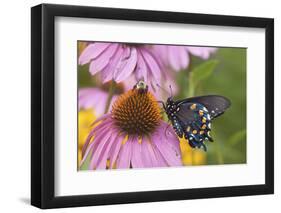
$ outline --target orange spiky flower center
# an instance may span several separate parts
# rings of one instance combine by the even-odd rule
[[[153,94],[147,91],[147,89],[134,87],[136,88],[130,90],[124,94],[119,97],[114,104],[112,110],[112,114],[117,126],[124,132],[130,135],[148,135],[154,131],[159,124],[161,118],[160,109],[156,100]]]

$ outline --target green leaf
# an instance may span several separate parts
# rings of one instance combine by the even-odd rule
[[[216,67],[218,63],[218,60],[209,60],[199,65],[192,70],[191,73],[190,77],[192,78],[191,81],[193,82],[193,86],[196,87],[200,81],[207,79],[213,72]]]
[[[230,146],[234,146],[242,141],[244,141],[244,140],[246,137],[246,130],[244,129],[242,130],[241,130],[235,133],[229,138],[227,142]]]
[[[91,159],[91,154],[89,153],[87,157],[83,163],[80,167],[79,170],[90,170],[88,169],[89,167],[89,166]]]

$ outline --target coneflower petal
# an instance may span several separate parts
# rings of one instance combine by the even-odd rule
[[[110,168],[113,168],[116,161],[118,155],[122,146],[122,141],[124,140],[125,136],[121,134],[121,135],[118,136],[115,142],[112,147],[110,154]]]
[[[156,150],[154,145],[148,140],[144,140],[143,142],[145,146],[144,147],[144,153],[146,150],[147,154],[146,156],[149,156],[151,161],[152,167],[161,167],[166,165],[162,157],[160,155],[159,157],[159,152]]]
[[[149,69],[150,73],[152,74],[154,78],[156,83],[160,84],[161,74],[161,70],[159,65],[153,57],[149,52],[143,49],[142,48],[141,52],[144,59],[146,63],[146,65]]]
[[[111,58],[107,66],[102,70],[101,74],[102,82],[104,83],[113,79],[114,75],[114,74],[116,71],[117,64],[118,64],[124,50],[124,49],[120,44],[116,52]]]
[[[93,136],[95,135],[98,130],[100,132],[98,133],[103,133],[101,132],[106,131],[107,124],[111,121],[107,119],[108,120],[106,120],[99,125],[93,128],[93,129],[89,134],[82,149],[82,156],[84,156],[86,150],[91,141]],[[97,141],[98,137],[98,135],[96,139]],[[99,134],[100,135],[102,136],[102,134]],[[98,118],[97,120],[99,120]],[[103,120],[102,118],[101,120]],[[94,125],[93,123],[92,125]]]
[[[169,124],[162,122],[161,123],[161,128],[164,129],[165,129],[164,135],[162,135],[163,133],[162,131],[158,133],[161,134],[163,138],[166,138],[167,146],[170,146],[171,148],[171,149],[175,150],[175,151],[178,155],[180,152],[180,148],[178,138],[173,129],[169,125]]]
[[[129,137],[127,142],[123,145],[121,150],[120,153],[119,157],[117,161],[117,168],[130,168],[130,164],[132,152],[132,137]]]
[[[92,143],[86,148],[88,149],[86,149],[84,154],[82,154],[82,159],[80,165],[80,166],[84,164],[85,160],[86,160],[90,153],[91,152],[93,151],[93,147],[95,144],[96,143]]]
[[[138,52],[138,59],[136,71],[136,78],[139,82],[139,80],[145,80],[143,81],[147,82],[148,76],[147,78],[148,72],[147,67],[143,58],[142,54]]]
[[[106,67],[107,64],[109,63],[110,59],[115,52],[118,47],[118,44],[111,44],[104,52],[93,60],[90,65],[89,69],[92,75],[94,75],[99,72]]]
[[[99,161],[97,163],[96,169],[106,169],[107,160],[109,159],[109,152],[117,136],[116,132],[115,134],[113,133],[106,144],[103,150],[100,154]]]
[[[143,137],[141,145],[142,155],[142,160],[145,167],[152,167],[156,165],[157,164],[157,160],[154,152],[153,151],[152,147],[151,146],[147,141],[145,137],[144,139]]]
[[[94,44],[89,44],[84,50],[81,54],[79,58],[79,64],[83,65],[90,62],[90,60],[94,59],[95,58],[101,54],[110,44],[111,43],[92,43]]]
[[[152,146],[154,150],[155,155],[157,159],[157,166],[155,167],[166,167],[170,165],[166,162],[166,161],[164,157],[162,156],[161,152],[160,152],[154,142],[152,145]]]
[[[96,169],[97,164],[100,158],[101,158],[101,154],[103,154],[105,148],[111,136],[111,134],[109,131],[108,133],[104,135],[104,137],[100,142],[96,148],[97,149],[93,149],[92,157],[90,163],[89,168],[92,169]],[[95,142],[96,143],[97,143],[96,139]]]
[[[131,159],[132,167],[135,168],[143,168],[144,166],[142,159],[142,155],[143,153],[141,144],[138,142],[138,138],[135,137],[134,141],[133,139],[132,154],[132,161]]]
[[[118,66],[117,67],[117,71],[115,74],[114,78],[116,82],[120,82],[124,80],[131,75],[135,68],[137,61],[137,53],[136,48],[127,48],[129,51],[129,56],[123,56],[122,60],[119,62],[122,63]]]
[[[177,71],[178,71],[187,67],[188,65],[189,60],[189,56],[188,56],[187,52],[184,47],[180,46],[169,46],[168,49],[169,49],[168,54],[169,62],[170,62],[172,67]]]
[[[177,166],[182,165],[180,152],[178,146],[178,150],[173,149],[168,143],[166,137],[162,137],[162,135],[158,134],[154,134],[152,137],[152,139],[155,145],[160,152],[162,156],[165,160],[169,166]],[[176,140],[176,139],[177,138],[173,139]]]

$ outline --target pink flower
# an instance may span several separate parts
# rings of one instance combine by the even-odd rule
[[[94,109],[95,114],[96,116],[100,116],[104,114],[109,94],[107,92],[97,88],[81,88],[83,89],[79,89],[78,100],[79,110],[82,109]],[[114,95],[112,98],[109,109],[110,110],[112,106],[112,103],[116,100],[117,96],[118,95]]]
[[[160,109],[154,97],[142,84],[138,84],[135,88],[120,96],[116,101],[113,106],[111,113],[105,114],[94,122],[95,126],[89,135],[82,150],[82,165],[89,158],[88,169],[136,168],[178,166],[182,165],[180,148],[179,144],[179,140],[177,136],[170,125],[161,120]]]
[[[90,153],[91,159],[88,169],[92,169],[121,168],[133,168],[179,166],[182,165],[178,138],[168,124],[162,121],[156,130],[148,137],[144,136],[140,137],[131,135],[127,136],[126,133],[120,131],[114,120],[110,114],[106,114],[100,124],[92,130],[86,143],[88,146],[84,152],[82,163],[84,162]],[[93,142],[89,144],[89,140],[94,136]],[[110,164],[107,166],[108,160]]]
[[[205,60],[209,58],[211,54],[215,52],[217,48],[206,47],[186,46],[163,45],[162,45],[153,45],[153,51],[155,55],[159,55],[161,61],[162,60],[165,64],[165,65],[169,66],[175,70],[176,71],[182,70],[187,68],[190,62],[190,55],[193,55],[201,58]]]
[[[138,80],[144,80],[146,83],[148,79],[157,83],[160,83],[161,76],[163,71],[155,55],[151,51],[151,46],[146,45],[134,44],[110,43],[104,43],[99,42],[95,43],[92,43],[87,46],[81,54],[79,58],[79,64],[82,65],[90,63],[89,71],[93,75],[100,73],[102,81],[105,82],[112,80],[116,81],[118,83],[127,79],[130,75],[134,75]]]

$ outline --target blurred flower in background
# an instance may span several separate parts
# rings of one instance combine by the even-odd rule
[[[173,70],[178,71],[182,70],[187,68],[190,62],[190,55],[193,55],[205,60],[209,58],[211,54],[215,52],[217,48],[205,47],[180,46],[180,45],[176,46],[170,45],[153,45],[153,52],[155,52],[155,54],[159,55],[164,64],[172,68]]]
[[[184,138],[179,138],[180,142],[180,146],[182,157],[182,161],[183,165],[187,166],[190,165],[204,165],[206,162],[206,152],[203,151],[205,150],[199,149],[193,149],[187,142]]]
[[[83,159],[81,165],[86,164],[88,169],[125,168],[163,167],[170,166],[182,166],[178,136],[177,138],[171,126],[164,122],[161,118],[160,109],[153,95],[145,89],[137,87],[120,96],[115,102],[111,113],[106,114],[96,120],[97,125],[90,133],[84,145],[82,152]]]
[[[78,118],[78,164],[79,166],[82,158],[82,148],[86,140],[88,135],[93,127],[91,125],[95,120],[96,118],[93,110],[81,110],[83,111],[79,111]]]
[[[79,88],[78,100],[79,110],[82,109],[93,109],[98,117],[104,114],[105,112],[111,109],[112,105],[112,103],[116,100],[117,96],[118,95],[112,95],[114,96],[110,97],[110,103],[107,103],[109,99],[110,94],[109,93],[98,88],[81,88],[80,90]],[[107,104],[109,109],[107,110]]]

